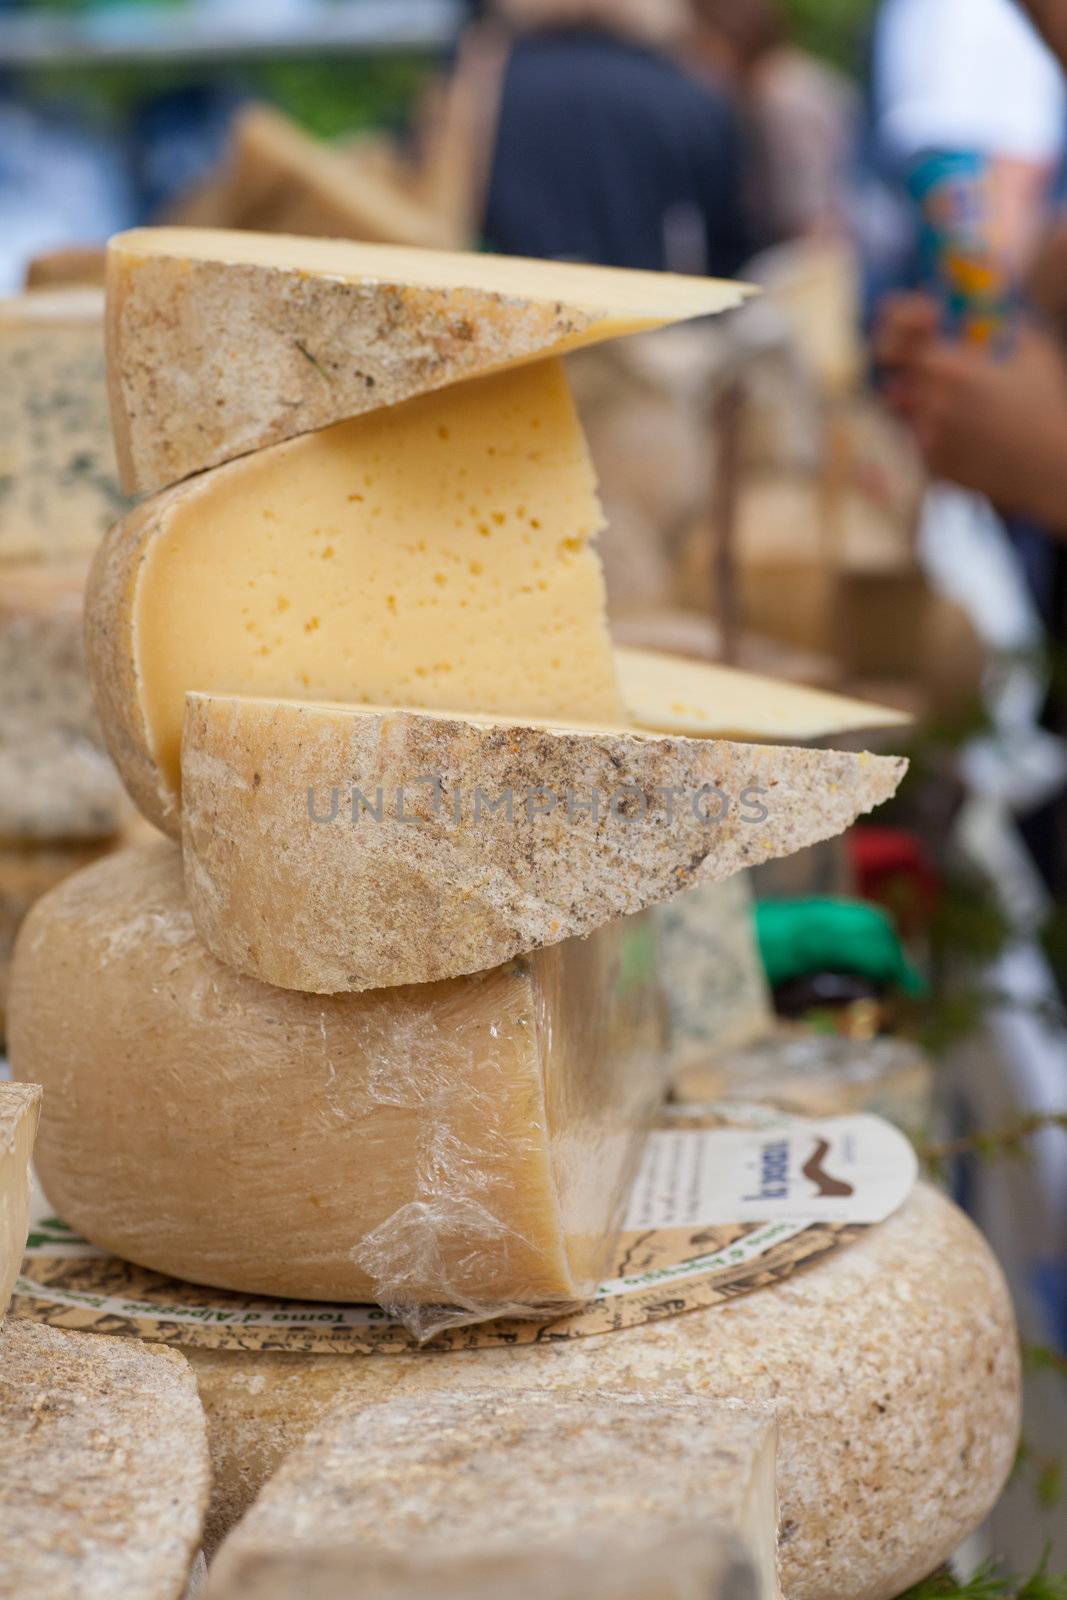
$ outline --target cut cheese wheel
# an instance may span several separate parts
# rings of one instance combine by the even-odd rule
[[[238,1290],[330,1300],[381,1301],[402,1311],[417,1328],[584,1298],[606,1270],[645,1130],[664,1091],[655,948],[646,925],[631,920],[500,969],[451,983],[325,999],[263,986],[214,961],[195,934],[182,889],[179,851],[162,842],[156,849],[122,852],[69,880],[35,906],[20,934],[12,980],[8,1037],[13,1071],[24,1080],[44,1071],[45,1109],[36,1156],[51,1205],[83,1235],[116,1254],[171,1275]]]
[[[153,491],[202,469],[327,425],[480,375],[618,336],[736,307],[746,295],[742,286],[708,280],[541,261],[245,232],[156,228],[120,233],[110,242],[108,265],[108,340],[113,412],[122,477],[129,492]]]
[[[41,1090],[38,1085],[0,1082],[0,1323],[5,1315],[26,1245],[30,1188],[30,1160],[40,1112]]]
[[[25,1600],[181,1600],[198,1546],[211,1481],[204,1418],[189,1364],[179,1352],[103,1335],[67,1332],[27,1322],[7,1322],[0,1333],[0,1594]]]
[[[1019,1432],[1020,1369],[1012,1306],[1001,1272],[980,1235],[953,1205],[921,1185],[898,1213],[816,1267],[726,1304],[597,1336],[443,1353],[364,1357],[190,1349],[208,1414],[216,1493],[211,1520],[212,1541],[240,1517],[286,1454],[335,1409],[411,1398],[536,1389],[546,1394],[622,1388],[647,1401],[679,1385],[704,1398],[771,1404],[779,1424],[780,1579],[789,1600],[890,1600],[937,1567],[986,1516],[1010,1471]]]
[[[495,713],[621,721],[623,714],[606,627],[601,567],[590,542],[602,524],[592,468],[560,363],[550,361],[330,428],[219,469],[156,498],[111,531],[94,566],[86,606],[90,667],[105,737],[130,793],[150,821],[175,835],[178,831],[179,757],[185,691],[195,689],[388,704],[407,703]]]
[[[776,1425],[770,1409],[712,1405],[686,1395],[673,1398],[593,1391],[577,1397],[521,1389],[513,1393],[445,1394],[346,1410],[326,1422],[287,1458],[215,1559],[212,1590],[250,1556],[274,1557],[349,1548],[365,1559],[391,1555],[437,1561],[443,1571],[487,1554],[511,1555],[520,1563],[533,1552],[552,1554],[581,1540],[613,1537],[618,1553],[645,1548],[654,1538],[703,1520],[737,1539],[747,1552],[753,1600],[773,1600],[777,1593]]]
[[[353,1546],[335,1550],[240,1555],[228,1565],[223,1579],[214,1576],[203,1600],[339,1600],[434,1600],[582,1600],[758,1600],[760,1580],[744,1544],[712,1525],[697,1523],[638,1540],[584,1535],[561,1546],[510,1551],[503,1555],[379,1556]]]
[[[72,288],[35,291],[0,302],[0,369],[5,377],[0,393],[0,561],[67,561],[90,555],[107,527],[126,506],[118,486],[104,372],[103,295],[98,289]]]
[[[190,905],[199,934],[219,959],[267,983],[323,994],[426,982],[479,971],[665,901],[679,891],[835,835],[894,793],[907,764],[896,758],[654,736],[622,729],[564,728],[483,717],[190,694],[183,746],[183,848]]]
[[[707,662],[635,648],[618,647],[615,654],[622,696],[630,721],[651,731],[691,736],[805,742],[862,731],[906,725],[910,718],[897,710]]]

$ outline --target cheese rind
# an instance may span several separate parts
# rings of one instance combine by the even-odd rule
[[[590,931],[706,882],[834,835],[894,793],[907,764],[892,758],[660,737],[619,729],[566,728],[481,717],[190,694],[182,749],[183,849],[190,906],[199,934],[218,958],[263,982],[322,994],[457,977]]]
[[[7,995],[10,977],[10,969],[19,927],[35,901],[71,874],[91,864],[113,847],[111,840],[94,844],[0,846],[0,1041],[5,1037]]]
[[[0,581],[0,681],[4,692],[0,708],[0,842],[92,841],[117,833],[124,802],[117,774],[104,752],[88,680],[83,637],[82,602],[87,566],[78,562],[72,565],[21,565],[4,568]]]
[[[23,1321],[8,1321],[0,1331],[0,1414],[4,1439],[0,1458],[0,1595],[36,1600],[181,1600],[198,1545],[211,1481],[204,1415],[189,1365],[179,1352],[145,1345],[134,1339],[64,1331]]]
[[[89,664],[105,737],[130,793],[149,820],[172,835],[178,832],[180,740],[186,690],[192,689],[388,704],[409,703],[453,709],[621,722],[623,715],[604,615],[603,575],[591,541],[603,522],[592,469],[561,365],[550,361],[354,420],[225,466],[151,500],[111,531],[95,561],[85,605]]]
[[[9,1040],[13,1071],[22,1079],[43,1071],[46,1099],[36,1162],[50,1203],[81,1234],[118,1255],[172,1275],[237,1290],[336,1301],[381,1300],[424,1327],[583,1298],[605,1272],[645,1130],[665,1090],[654,946],[641,922],[625,921],[592,939],[558,945],[526,961],[451,983],[324,999],[261,985],[216,962],[196,936],[182,889],[179,850],[163,843],[153,849],[122,852],[67,881],[34,907],[19,936],[10,997]]]
[[[104,370],[103,296],[97,289],[73,288],[35,291],[0,302],[0,370],[5,374],[0,393],[0,562],[67,561],[89,557],[107,527],[127,506],[117,483]]]
[[[151,492],[203,469],[304,433],[465,380],[602,340],[735,307],[747,292],[737,284],[495,256],[220,230],[148,228],[116,235],[108,249],[108,356],[116,443],[124,483],[129,492]]]
[[[334,1410],[409,1398],[536,1389],[548,1394],[624,1389],[647,1399],[680,1385],[705,1399],[771,1404],[779,1424],[780,1580],[789,1600],[891,1600],[938,1566],[989,1513],[1012,1466],[1020,1427],[1020,1363],[1011,1300],[999,1266],[974,1226],[942,1195],[921,1184],[899,1212],[817,1266],[723,1305],[596,1336],[446,1353],[361,1357],[198,1349],[189,1351],[207,1408],[217,1488],[209,1535],[214,1541],[241,1516],[285,1455]]]
[[[700,1523],[671,1530],[638,1542],[583,1535],[563,1546],[546,1549],[536,1547],[495,1555],[375,1556],[358,1547],[319,1552],[251,1554],[236,1557],[222,1580],[213,1581],[203,1600],[292,1600],[298,1593],[302,1600],[362,1600],[498,1600],[505,1594],[508,1600],[758,1600],[760,1580],[744,1544],[713,1525]]]
[[[775,1475],[776,1424],[770,1409],[708,1404],[689,1395],[649,1397],[595,1390],[581,1397],[525,1392],[442,1395],[343,1410],[314,1431],[285,1461],[215,1558],[212,1586],[224,1590],[227,1579],[249,1555],[281,1556],[349,1548],[368,1560],[387,1555],[439,1561],[446,1572],[452,1564],[494,1554],[521,1560],[531,1552],[558,1553],[582,1539],[613,1538],[620,1555],[701,1521],[736,1539],[746,1551],[759,1600],[775,1600],[777,1527]]]
[[[899,711],[836,694],[792,684],[718,664],[632,647],[618,647],[615,654],[621,693],[631,723],[652,731],[690,736],[803,742],[861,731],[906,726],[910,719]]]
[[[21,1264],[27,1238],[30,1188],[30,1161],[39,1117],[42,1091],[38,1085],[0,1082],[0,1323],[2,1323]]]

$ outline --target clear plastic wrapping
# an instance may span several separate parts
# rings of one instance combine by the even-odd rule
[[[324,997],[271,988],[217,963],[196,937],[184,899],[178,850],[162,844],[152,851],[122,852],[66,883],[30,915],[21,941],[12,982],[10,1040],[15,1073],[46,1086],[37,1162],[49,1201],[73,1228],[119,1256],[176,1277],[249,1293],[334,1302],[376,1301],[422,1336],[444,1326],[506,1315],[533,1315],[586,1298],[609,1265],[623,1205],[645,1132],[664,1091],[657,962],[651,924],[639,917],[491,971],[436,984]]]

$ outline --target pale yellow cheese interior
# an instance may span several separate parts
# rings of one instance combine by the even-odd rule
[[[545,355],[737,307],[752,291],[741,284],[713,279],[503,256],[230,230],[165,228],[133,229],[114,237],[109,248],[116,267],[155,257],[261,267],[355,283],[374,283],[450,291],[471,290],[537,304],[557,305],[591,317],[590,325],[557,342]]]
[[[40,1105],[40,1090],[33,1085],[0,1083],[0,1321],[3,1320],[22,1260],[27,1236],[30,1176],[29,1170]]]
[[[177,491],[146,556],[139,581],[134,648],[155,756],[169,784],[178,785],[185,692],[197,690],[615,722],[624,720],[604,614],[603,574],[591,541],[603,522],[592,466],[560,363],[552,361],[489,377],[289,441],[206,475]]]
[[[615,655],[622,697],[629,718],[636,726],[656,732],[686,736],[797,743],[859,731],[904,725],[910,719],[899,711],[847,697],[779,681],[725,666],[647,650],[618,647]]]

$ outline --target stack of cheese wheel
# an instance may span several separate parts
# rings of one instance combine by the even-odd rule
[[[150,495],[104,539],[89,582],[86,635],[96,702],[109,749],[137,806],[171,841],[94,865],[37,906],[21,935],[11,998],[15,1074],[45,1087],[37,1161],[51,1205],[92,1242],[151,1269],[230,1290],[333,1301],[377,1301],[417,1331],[571,1305],[590,1295],[608,1266],[643,1138],[665,1089],[654,921],[645,914],[676,895],[839,832],[895,791],[904,763],[795,743],[896,718],[823,695],[639,654],[618,662],[605,625],[594,476],[559,358],[578,346],[737,305],[741,290],[707,281],[250,234],[145,229],[111,241],[107,332],[116,440],[126,488]],[[945,1394],[960,1341],[983,1329],[993,1360],[988,1389],[966,1414],[992,1441],[972,1449],[967,1478],[931,1417],[925,1446],[885,1428],[858,1470],[894,1486],[879,1507],[848,1466],[851,1402],[812,1453],[832,1457],[878,1557],[873,1585],[858,1574],[854,1545],[811,1566],[811,1594],[871,1596],[937,1562],[986,1507],[1010,1455],[1016,1372],[1003,1286],[952,1209],[928,1196],[867,1245],[869,1274],[909,1240],[908,1286],[855,1381],[859,1407],[906,1406],[917,1340],[927,1340],[931,1381]],[[218,1473],[217,1534],[293,1443],[339,1375],[312,1357],[293,1357],[297,1388],[246,1451],[245,1388],[272,1393],[253,1353],[203,1370]],[[708,1364],[693,1358],[702,1316],[581,1343],[612,1385],[707,1387]],[[777,1348],[763,1399],[827,1381],[845,1321],[807,1376]],[[416,1353],[429,1384],[502,1383],[490,1350],[471,1350],[466,1370]],[[932,1482],[938,1514],[903,1533],[903,1449]],[[797,1461],[780,1481],[786,1541],[806,1500]],[[353,1382],[403,1381],[400,1358],[344,1363]],[[935,1276],[924,1232],[960,1254]]]
[[[18,925],[39,895],[113,846],[119,833],[124,802],[121,787],[103,745],[92,702],[84,656],[82,602],[89,561],[104,532],[123,507],[108,418],[103,333],[104,296],[100,289],[63,288],[29,293],[0,302],[0,364],[6,377],[0,399],[0,1038],[2,1042],[8,974]]]

